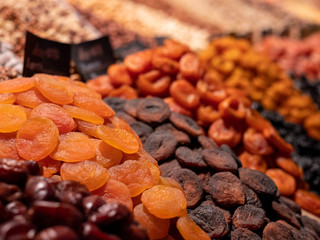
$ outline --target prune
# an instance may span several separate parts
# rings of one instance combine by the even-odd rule
[[[207,149],[204,149],[201,153],[205,162],[212,168],[215,170],[220,171],[229,171],[234,173],[237,172],[238,167],[236,162],[232,156],[228,153],[222,150],[215,148],[211,148]]]
[[[216,207],[212,205],[208,204],[201,204],[201,205],[196,208],[196,209],[189,211],[189,215],[191,219],[205,231],[211,238],[215,238],[225,236],[228,232],[228,226],[225,220],[223,213]]]
[[[139,104],[142,100],[138,98],[134,99],[131,99],[126,101],[124,105],[124,111],[128,113],[130,115],[135,118],[137,117],[137,108]]]
[[[89,196],[90,194],[89,190],[84,185],[74,181],[62,181],[57,184],[55,190],[55,194],[58,199],[62,202],[69,203],[75,206],[80,207],[82,206],[82,202],[83,198]]]
[[[29,201],[42,200],[53,200],[55,196],[55,192],[54,189],[55,187],[50,180],[50,179],[43,177],[39,176],[35,176],[35,177],[28,179],[28,180],[26,184],[25,193],[26,197]]]
[[[4,209],[6,215],[7,213],[10,219],[15,216],[18,215],[25,215],[27,213],[27,209],[26,205],[25,205],[20,201],[14,201],[7,204]]]
[[[193,208],[197,206],[201,199],[203,194],[203,187],[201,182],[198,176],[192,171],[188,169],[182,169],[174,171],[170,178],[172,178],[178,182],[182,187],[186,196],[187,202],[187,207],[189,208]]]
[[[115,97],[107,97],[103,99],[105,103],[107,103],[113,110],[117,112],[122,111],[124,111],[124,106],[126,102],[126,100],[121,98]]]
[[[21,199],[23,194],[21,190],[15,185],[5,184],[7,183],[0,182],[0,198],[2,201],[9,202]]]
[[[217,144],[210,138],[203,135],[199,135],[197,139],[203,149],[212,148],[219,148]]]
[[[171,177],[173,173],[177,170],[182,168],[182,167],[177,159],[172,159],[172,160],[165,162],[160,165],[161,175],[164,177]]]
[[[164,122],[169,118],[170,114],[170,110],[168,106],[162,99],[153,97],[152,98],[148,98],[141,100],[141,101],[137,107],[136,114],[137,112],[137,118],[146,123],[152,125],[158,125]]]
[[[178,143],[177,141],[172,134],[168,131],[156,131],[149,135],[144,144],[144,147],[147,152],[158,161],[162,161],[166,159],[167,159],[173,155],[176,149],[176,147]]]
[[[263,207],[262,206],[262,204],[258,196],[252,189],[247,186],[248,185],[243,184],[242,186],[244,194],[245,194],[246,204],[250,204],[255,206],[259,208]]]
[[[280,203],[284,204],[285,205],[293,211],[298,214],[301,214],[301,207],[296,203],[292,200],[286,197],[282,196],[281,195],[279,199],[278,199]]]
[[[11,220],[1,224],[0,227],[0,239],[11,240],[17,239],[22,240],[32,240],[35,233],[35,231],[32,227],[32,225],[22,218],[15,218]]]
[[[110,235],[102,231],[99,227],[94,224],[90,222],[85,222],[80,226],[80,230],[79,231],[83,240],[121,240],[120,238],[114,235]]]
[[[283,204],[273,201],[272,204],[272,208],[273,212],[277,215],[278,218],[284,220],[293,226],[298,229],[300,229],[301,226],[297,218],[296,217],[296,213],[290,209],[290,208]]]
[[[176,139],[180,145],[186,145],[190,144],[191,140],[189,136],[185,133],[176,129],[171,123],[166,123],[161,125],[156,128],[155,127],[155,131],[159,131],[164,130],[170,131]]]
[[[276,222],[271,222],[267,224],[263,231],[263,239],[266,240],[294,240],[294,238],[292,232],[285,226],[280,223]]]
[[[83,197],[82,206],[83,208],[86,216],[87,216],[94,212],[100,207],[105,204],[105,201],[100,197],[96,195],[91,195],[84,198]]]
[[[98,208],[96,212],[94,212],[88,217],[89,221],[96,224],[103,229],[106,228],[110,230],[114,231],[118,229],[122,226],[131,224],[132,220],[132,217],[128,208],[121,204],[115,203],[107,203]]]
[[[246,168],[240,168],[239,171],[239,176],[241,181],[255,191],[261,199],[266,200],[272,199],[276,196],[277,188],[273,181],[266,175],[263,173],[259,171]]]
[[[203,168],[207,167],[207,165],[202,156],[198,153],[193,151],[188,147],[183,146],[178,148],[177,148],[175,152],[175,155],[178,160],[183,167],[191,168],[194,170]]]
[[[153,131],[153,129],[148,125],[144,123],[139,121],[136,121],[132,123],[131,122],[130,126],[136,133],[138,135],[142,142],[145,142],[147,138]]]
[[[172,112],[169,119],[170,119],[170,122],[177,128],[189,134],[194,137],[201,135],[203,133],[201,128],[193,119],[189,117],[178,113]]]
[[[209,182],[210,188],[210,192],[213,199],[219,206],[226,207],[231,207],[235,206],[242,205],[245,203],[245,195],[242,189],[242,184],[241,182],[236,176],[229,172],[222,172],[214,174],[210,179]],[[225,190],[228,189],[228,191]]]
[[[41,228],[51,227],[57,225],[63,225],[68,226],[72,228],[75,228],[80,225],[81,221],[82,221],[83,217],[81,213],[77,208],[70,204],[66,203],[53,202],[45,201],[35,201],[32,206],[31,211],[31,218],[33,223]]]
[[[35,236],[35,240],[44,240],[42,239],[51,240],[77,240],[79,239],[75,232],[71,228],[64,226],[55,226],[53,227],[47,228],[41,231]]]
[[[24,162],[16,160],[4,158],[0,160],[0,181],[5,182],[11,184],[23,184],[26,182],[27,178],[28,171],[26,167],[23,163]]]
[[[233,223],[236,228],[246,228],[253,231],[257,230],[262,228],[265,222],[266,214],[266,212],[261,208],[256,207],[252,205],[246,204],[246,205],[238,207],[235,211],[233,215]]]
[[[248,240],[246,239],[255,240],[261,240],[261,238],[255,233],[251,231],[246,228],[238,228],[231,232],[231,240]]]

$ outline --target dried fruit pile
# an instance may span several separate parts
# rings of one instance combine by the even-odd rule
[[[282,194],[288,196],[293,196],[297,188],[305,188],[302,178],[302,170],[290,159],[290,154],[293,150],[292,146],[283,140],[269,122],[260,116],[257,112],[252,110],[250,101],[243,92],[232,87],[228,87],[221,79],[219,80],[214,72],[210,71],[205,74],[199,58],[185,46],[171,40],[166,40],[163,47],[143,51],[127,56],[122,64],[111,65],[108,70],[108,76],[101,76],[88,82],[88,86],[96,90],[104,96],[130,98],[149,95],[163,97],[173,111],[195,118],[209,135],[219,146],[225,144],[234,149],[244,166],[266,172],[277,184]],[[122,105],[120,100],[111,98],[106,102],[116,110],[118,105]],[[247,42],[243,41],[240,43],[247,47]]]
[[[160,222],[164,222],[165,227],[161,228],[161,236],[166,237],[169,231],[169,227],[174,230],[176,225],[170,223],[170,219],[182,217],[193,229],[199,229],[191,236],[195,237],[204,233],[196,224],[189,219],[186,213],[186,199],[184,193],[176,187],[177,183],[161,177],[157,161],[144,151],[139,138],[126,122],[122,119],[114,116],[114,111],[102,100],[100,95],[88,88],[81,82],[73,81],[65,77],[37,74],[31,78],[20,78],[0,82],[0,92],[3,100],[0,106],[0,158],[8,158],[26,160],[35,160],[44,167],[43,176],[58,180],[74,180],[83,184],[93,193],[99,195],[108,203],[123,203],[131,212],[134,206],[139,205],[143,215],[153,219],[155,226]],[[149,236],[158,232],[159,228],[153,228],[148,231]],[[183,226],[179,231],[186,231]]]
[[[260,171],[242,167],[241,162],[227,145],[219,146],[211,139],[203,135],[201,127],[192,119],[184,115],[170,111],[168,106],[161,98],[151,98],[126,100],[118,98],[106,98],[106,102],[112,102],[117,115],[127,119],[131,127],[140,137],[144,147],[159,163],[162,176],[172,178],[180,184],[186,195],[188,212],[191,219],[195,222],[213,239],[219,238],[230,239],[270,239],[281,233],[282,239],[317,239],[320,235],[320,224],[306,217],[301,215],[300,208],[293,200],[280,195],[275,183],[267,175]],[[313,195],[301,189],[295,193],[296,201],[308,202],[303,194],[309,197]],[[319,216],[320,198],[316,197],[307,204],[313,205]],[[139,205],[134,208],[133,212],[139,221],[140,211]],[[182,227],[187,221],[178,220],[177,225]],[[143,225],[148,223],[140,221]]]
[[[1,239],[23,239],[28,240],[34,239],[38,240],[45,239],[49,240],[58,239],[67,239],[71,240],[84,239],[101,239],[118,240],[125,239],[144,240],[148,239],[146,230],[134,220],[132,214],[128,208],[121,204],[115,203],[107,203],[100,197],[96,195],[91,195],[87,187],[80,183],[73,181],[56,181],[41,176],[42,170],[40,165],[34,161],[24,161],[2,158],[0,162],[0,233]]]

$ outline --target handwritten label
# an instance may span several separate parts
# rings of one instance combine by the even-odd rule
[[[108,66],[115,62],[115,58],[109,40],[107,36],[94,40],[77,44],[72,46],[72,60],[74,61],[77,71],[81,74],[84,81],[94,78],[102,74],[106,74],[106,69],[107,71]]]
[[[27,32],[26,37],[25,53],[24,58],[23,76],[30,77],[37,73],[44,73],[56,75],[69,76],[70,68],[70,59],[71,45],[50,40],[41,38],[35,35],[30,32]]]

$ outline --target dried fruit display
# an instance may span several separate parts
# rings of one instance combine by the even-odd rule
[[[308,233],[309,226],[303,224],[299,221],[301,212],[300,206],[292,200],[294,199],[303,206],[307,201],[314,207],[309,207],[310,211],[319,215],[316,210],[319,203],[319,197],[303,189],[299,189],[294,193],[290,192],[290,198],[282,196],[275,182],[268,175],[268,170],[279,171],[283,170],[273,168],[267,170],[266,174],[260,171],[243,167],[240,160],[227,145],[218,146],[214,141],[197,130],[201,128],[189,117],[173,112],[168,116],[157,122],[151,121],[152,115],[142,118],[135,113],[152,109],[158,114],[158,109],[165,109],[166,104],[163,100],[153,97],[142,99],[126,100],[122,99],[104,98],[108,102],[121,103],[116,106],[116,114],[130,120],[129,126],[142,126],[144,130],[148,125],[151,131],[143,131],[139,128],[135,128],[146,151],[150,153],[158,162],[161,172],[160,182],[164,184],[150,188],[141,194],[141,202],[146,206],[134,205],[133,212],[142,224],[154,234],[161,236],[168,226],[164,218],[169,215],[182,210],[178,207],[186,205],[188,214],[179,218],[176,222],[179,233],[171,235],[176,239],[180,239],[182,234],[184,239],[213,239],[217,238],[232,239],[246,236],[255,239],[261,239],[264,234],[276,234],[276,231],[270,230],[268,224],[275,223],[284,228],[284,239],[294,234],[300,238],[313,236],[318,237],[315,229]],[[170,211],[160,211],[161,205],[159,198],[169,207]],[[186,202],[181,202],[179,196],[181,187],[186,195]],[[208,235],[200,235],[199,229],[203,230]],[[136,182],[140,184],[140,178],[136,176]],[[154,190],[158,191],[157,195],[151,195]],[[161,110],[162,116],[166,114],[166,110]],[[170,179],[175,180],[173,184],[168,181]],[[169,192],[168,186],[173,187]],[[154,227],[163,223],[161,227]],[[280,186],[287,185],[281,182]],[[178,182],[180,186],[175,186]],[[170,196],[175,196],[173,200]],[[136,104],[132,105],[133,100]]]
[[[144,150],[140,138],[125,120],[116,116],[114,111],[104,102],[100,95],[88,88],[83,83],[63,77],[44,74],[37,74],[30,78],[20,78],[0,82],[0,93],[5,94],[12,94],[11,102],[0,104],[1,119],[0,130],[0,157],[16,159],[23,161],[30,160],[38,161],[43,167],[43,176],[49,178],[42,181],[75,181],[86,186],[86,192],[91,192],[98,195],[112,207],[101,207],[101,211],[95,212],[90,215],[90,222],[95,223],[101,227],[107,227],[109,220],[106,216],[112,211],[120,211],[120,217],[123,212],[122,205],[126,206],[129,215],[138,205],[145,211],[143,215],[140,210],[139,215],[142,225],[153,226],[148,223],[148,218],[158,221],[169,223],[169,227],[164,229],[161,234],[169,237],[173,231],[187,231],[183,226],[179,230],[171,220],[187,216],[186,208],[187,202],[184,192],[177,182],[160,178],[160,170],[156,160]],[[168,106],[160,99],[155,99],[136,110],[137,116],[152,125],[156,125],[168,119],[171,113]],[[44,217],[44,212],[69,211],[78,218],[79,213],[73,213],[68,206],[61,209],[58,204],[41,202],[36,206],[39,211],[38,219]],[[199,228],[193,235],[200,236],[205,233]],[[24,93],[33,91],[32,102]],[[72,217],[72,227],[79,224]],[[197,225],[189,218],[186,223],[193,225]],[[54,225],[59,221],[59,217],[53,218]],[[149,229],[148,236],[154,236],[153,232]],[[36,192],[28,195],[42,194],[42,191]],[[44,221],[42,228],[48,227]],[[91,231],[89,227],[85,231]],[[90,233],[86,238],[90,239]]]
[[[0,184],[1,194],[0,198],[1,204],[0,231],[1,239],[68,239],[72,240],[83,239],[102,239],[119,240],[123,239],[144,240],[148,239],[147,230],[135,220],[129,209],[120,203],[108,202],[109,197],[102,198],[97,195],[92,195],[85,185],[74,181],[61,181],[55,180],[41,176],[43,172],[40,163],[33,161],[22,161],[5,158],[0,158]]]
[[[122,111],[119,115],[128,121],[143,141],[146,149],[160,161],[169,157],[173,156],[176,146],[182,142],[190,142],[190,137],[172,130],[171,133],[160,131],[156,134],[152,133],[150,127],[144,125],[149,124],[153,129],[161,121],[168,117],[168,108],[173,111],[169,118],[174,126],[187,132],[187,135],[196,136],[205,133],[220,146],[225,144],[232,148],[240,159],[244,166],[265,172],[269,169],[281,169],[292,177],[290,181],[292,187],[289,192],[286,188],[286,182],[281,181],[276,174],[271,177],[276,181],[281,192],[287,196],[292,196],[297,187],[305,184],[302,180],[302,171],[291,159],[292,146],[283,140],[269,122],[251,109],[251,102],[246,96],[245,92],[229,86],[221,80],[221,73],[211,71],[205,72],[200,60],[188,47],[172,40],[168,39],[164,41],[164,46],[146,50],[132,54],[126,57],[123,63],[115,64],[107,70],[108,75],[103,78],[106,84],[110,84],[115,87],[119,87],[122,83],[129,88],[135,89],[140,96],[156,96],[146,101],[139,99],[133,99],[129,101],[113,97],[104,98],[106,102],[116,111]],[[227,160],[221,162],[210,159],[210,155],[217,153],[208,151],[206,159],[212,168],[219,170],[224,169],[234,171],[235,166]],[[186,157],[195,155],[181,150],[178,155],[180,159],[190,166],[203,164],[200,162],[194,162]],[[235,42],[244,49],[250,47],[246,41],[236,41],[231,39],[220,42],[228,46]],[[241,49],[236,48],[226,52],[226,56],[231,59],[240,58]],[[101,84],[101,77],[88,81],[88,86],[97,81]],[[132,124],[132,117],[137,117],[141,122]],[[224,70],[230,67],[231,60],[228,64],[221,63]],[[275,159],[285,158],[289,161],[280,163]],[[168,105],[160,104],[160,96]],[[169,126],[161,126],[161,130],[168,130]],[[197,122],[191,121],[186,116],[193,117]],[[247,57],[247,65],[251,58]],[[123,110],[130,114],[123,114]]]

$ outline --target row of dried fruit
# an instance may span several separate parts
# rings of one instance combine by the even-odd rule
[[[122,118],[115,116],[113,110],[102,100],[100,95],[87,88],[84,84],[61,77],[38,74],[31,78],[21,78],[0,82],[0,90],[2,98],[1,110],[1,148],[0,177],[3,189],[1,217],[0,233],[7,239],[21,237],[41,239],[59,235],[73,239],[109,238],[114,239],[146,239],[146,233],[133,222],[129,212],[145,228],[150,239],[207,239],[224,236],[233,239],[241,237],[259,239],[271,239],[275,235],[281,234],[285,239],[307,238],[316,239],[319,235],[317,222],[300,215],[300,208],[287,198],[281,197],[276,184],[266,175],[260,171],[243,168],[241,162],[225,144],[219,147],[209,138],[202,135],[203,131],[191,118],[171,111],[166,103],[158,98],[136,99],[126,102],[120,99],[112,99],[111,105],[123,108]],[[317,202],[308,191],[298,190],[294,199],[309,203],[310,196],[313,207]],[[27,172],[37,175],[41,172],[34,162],[25,160],[36,160],[43,168],[43,175],[51,178],[34,177],[28,179],[26,186]],[[89,197],[89,190],[103,198]],[[64,180],[75,180],[87,186],[85,187],[78,183]],[[145,134],[148,127],[151,135]],[[21,161],[11,160],[7,158],[19,159]],[[170,159],[174,155],[178,160]],[[129,126],[130,118],[133,129]],[[64,217],[67,210],[68,218]]]

